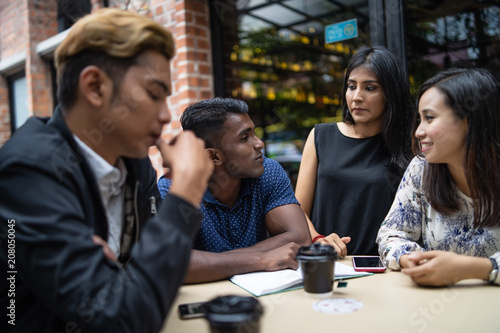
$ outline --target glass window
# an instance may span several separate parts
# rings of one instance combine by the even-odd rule
[[[29,116],[28,106],[27,85],[26,78],[24,74],[9,79],[9,93],[10,99],[11,121],[11,127],[13,132],[18,128],[23,125]]]
[[[414,91],[418,89],[422,83],[437,71],[447,68],[456,67],[477,67],[488,68],[498,73],[500,69],[500,6],[490,1],[464,0],[460,2],[413,0],[406,1],[405,14],[407,18],[406,22],[412,22],[406,26],[406,44],[408,59],[408,66],[410,77]]]
[[[57,15],[58,19],[58,31],[60,32],[65,30],[71,27],[78,19],[87,14],[91,12],[92,5],[90,0],[74,0],[70,1],[58,1],[58,11]],[[105,1],[105,7],[107,7],[107,3],[110,1]]]
[[[220,22],[221,36],[214,37],[222,41],[224,75],[214,80],[223,80],[224,90],[215,94],[244,100],[249,104],[251,116],[257,127],[257,131],[269,147],[284,147],[289,145],[272,145],[277,141],[297,142],[298,152],[302,150],[301,144],[314,124],[340,120],[340,95],[344,70],[352,52],[362,45],[370,44],[368,0],[345,0],[339,1],[317,0],[298,0],[278,1],[247,0],[245,1],[220,1],[214,18]],[[344,21],[357,18],[359,37],[331,44],[325,44],[325,26]],[[269,157],[280,151],[286,152],[291,150],[272,149],[266,152]]]

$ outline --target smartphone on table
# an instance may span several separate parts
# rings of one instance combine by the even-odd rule
[[[352,259],[353,267],[355,271],[372,272],[383,272],[387,269],[386,268],[379,256],[353,256]]]
[[[196,302],[194,303],[189,303],[181,304],[178,306],[178,310],[179,316],[181,319],[188,319],[195,318],[204,317],[205,314],[203,306],[206,302]]]

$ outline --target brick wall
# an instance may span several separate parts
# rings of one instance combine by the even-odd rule
[[[26,1],[12,0],[0,0],[0,60],[6,59],[10,57],[26,51],[29,40],[27,26],[27,5]],[[7,81],[5,77],[0,77],[0,147],[11,137],[10,112],[7,85]]]
[[[0,76],[0,147],[9,139],[11,134],[9,109],[8,104],[8,94],[6,81]]]
[[[204,99],[213,97],[213,76],[210,35],[209,8],[209,0],[188,0],[182,1],[166,0],[151,0],[151,8],[152,18],[163,25],[172,32],[176,43],[176,54],[171,63],[173,93],[168,99],[168,104],[172,117],[172,122],[165,127],[163,134],[164,139],[169,140],[181,131],[179,118],[183,110],[189,105]],[[150,148],[150,157],[159,174],[163,174],[160,156],[156,148]]]
[[[27,19],[27,0],[2,0],[0,3],[0,60],[7,58],[18,53],[26,50],[29,41]]]
[[[28,88],[28,108],[31,115],[40,116],[52,116],[54,106],[52,99],[52,85],[49,61],[41,58],[36,52],[36,48],[39,43],[57,34],[58,33],[57,24],[57,0],[28,0],[28,27],[29,25],[28,53],[26,61],[26,77]]]

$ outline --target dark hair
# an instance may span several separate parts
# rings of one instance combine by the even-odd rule
[[[180,118],[182,126],[184,130],[192,130],[197,136],[205,141],[206,148],[216,147],[220,147],[220,139],[223,135],[222,131],[224,123],[230,114],[248,114],[248,105],[243,101],[230,98],[225,98],[217,97],[210,99],[204,100],[190,106],[185,109]]]
[[[418,96],[419,102],[422,95],[431,88],[437,88],[443,95],[445,104],[451,108],[458,119],[467,119],[468,128],[465,145],[466,153],[464,164],[465,174],[474,205],[474,227],[487,227],[500,225],[500,95],[500,85],[491,72],[484,69],[451,69],[439,73],[428,80],[421,86]],[[423,187],[431,205],[435,210],[443,214],[451,214],[459,209],[460,204],[452,186],[454,182],[446,164],[429,164],[424,175]],[[412,146],[416,155],[421,153],[419,142],[415,135],[419,123],[417,115],[414,121],[412,132],[414,138]]]
[[[377,46],[371,47],[363,46],[356,51],[349,61],[344,78],[344,82],[342,92],[342,105],[343,121],[350,124],[354,124],[355,122],[351,115],[347,104],[345,95],[348,88],[348,80],[352,71],[359,67],[364,67],[372,71],[377,77],[383,91],[385,97],[386,109],[383,115],[382,122],[382,134],[385,142],[386,148],[391,157],[391,165],[402,170],[406,169],[412,157],[411,150],[411,135],[410,137],[412,119],[416,109],[414,100],[410,93],[408,80],[406,72],[401,62],[395,55],[385,48],[381,46]]]
[[[118,93],[123,78],[126,72],[129,68],[137,63],[137,56],[130,58],[123,58],[113,57],[101,51],[93,50],[84,50],[77,54],[67,61],[64,68],[64,72],[59,77],[57,96],[60,104],[66,109],[71,108],[76,101],[78,90],[79,77],[82,70],[89,65],[94,65],[104,71],[113,82],[113,98]]]

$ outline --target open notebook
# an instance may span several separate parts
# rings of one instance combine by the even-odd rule
[[[302,287],[302,273],[300,267],[296,270],[288,269],[270,272],[256,272],[236,275],[230,278],[230,281],[251,293],[255,296],[259,296],[295,289]],[[352,267],[338,262],[335,262],[335,280],[340,280],[364,276],[372,275],[373,273],[355,271]]]

